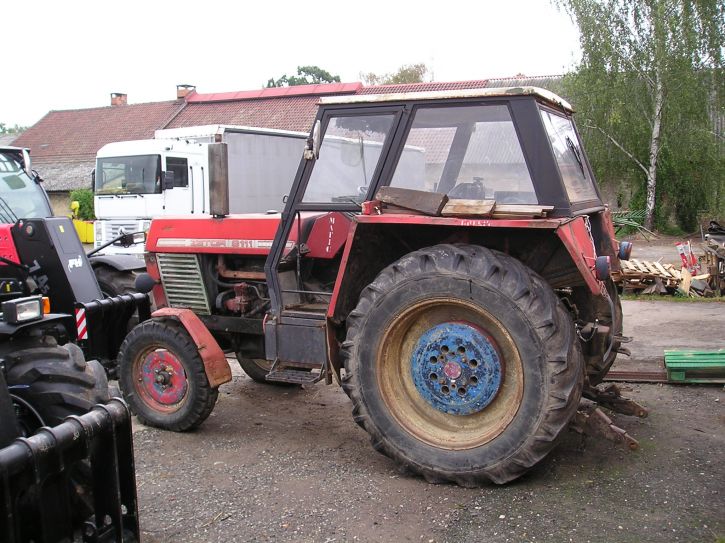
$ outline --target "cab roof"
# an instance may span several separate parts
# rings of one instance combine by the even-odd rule
[[[572,106],[565,100],[554,93],[542,88],[530,86],[522,87],[479,88],[437,91],[380,94],[376,95],[347,95],[323,97],[319,100],[319,105],[333,105],[360,104],[389,102],[452,99],[493,97],[532,96],[550,103],[563,109],[570,113],[574,111]]]

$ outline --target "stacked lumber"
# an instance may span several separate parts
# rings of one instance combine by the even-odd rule
[[[682,280],[682,273],[670,264],[662,264],[658,262],[642,261],[633,259],[628,261],[620,261],[621,270],[612,274],[613,280],[627,291],[643,294],[659,293],[663,294],[674,291],[680,284]]]

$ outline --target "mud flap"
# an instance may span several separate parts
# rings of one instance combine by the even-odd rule
[[[121,399],[114,399],[105,405],[96,405],[90,412],[80,416],[69,417],[61,424],[51,428],[45,427],[29,438],[19,438],[5,448],[0,449],[0,539],[5,543],[75,541],[82,539],[85,543],[134,542],[140,540],[130,412]],[[74,505],[80,499],[93,509],[89,518],[77,520],[77,511]],[[72,473],[83,474],[80,486],[77,475],[74,479]]]

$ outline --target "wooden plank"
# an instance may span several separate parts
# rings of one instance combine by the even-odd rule
[[[653,263],[656,269],[666,278],[672,278],[673,276],[658,262],[654,262],[656,263]]]
[[[500,205],[496,204],[493,214],[494,218],[514,218],[537,217],[545,217],[548,213],[554,209],[554,206],[524,205],[514,204],[504,204]]]
[[[441,212],[442,216],[473,215],[486,217],[491,215],[496,204],[495,200],[483,200],[461,199],[450,199],[443,208]]]
[[[680,286],[681,290],[686,294],[689,295],[690,291],[690,288],[692,277],[690,273],[686,268],[682,268],[681,274],[682,280]]]
[[[391,204],[406,209],[417,211],[427,215],[438,216],[448,201],[447,195],[440,193],[431,192],[387,186],[380,188],[375,198],[386,204]]]

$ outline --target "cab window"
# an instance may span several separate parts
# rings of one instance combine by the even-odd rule
[[[393,124],[394,114],[378,114],[334,117],[330,119],[321,145],[319,158],[315,162],[303,200],[304,203],[359,203],[364,201],[380,158],[386,138]]]
[[[390,186],[443,193],[452,198],[475,199],[495,199],[497,203],[518,204],[536,204],[537,200],[532,181],[509,110],[506,105],[485,105],[446,107],[422,107],[417,109]]]
[[[188,162],[186,158],[170,157],[166,157],[166,170],[174,172],[174,187],[188,187]]]

